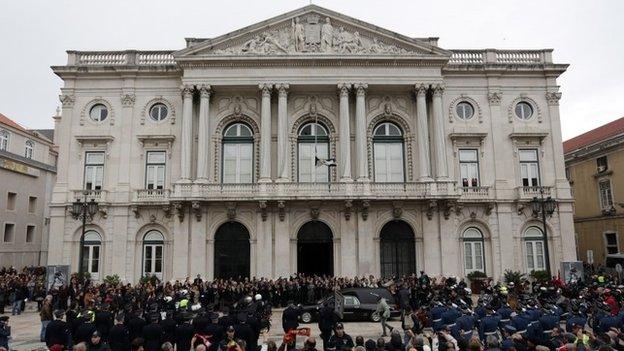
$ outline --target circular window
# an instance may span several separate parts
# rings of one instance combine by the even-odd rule
[[[108,110],[106,106],[102,104],[95,104],[90,110],[89,114],[91,119],[98,122],[104,121],[107,118],[108,114]]]
[[[164,120],[167,116],[168,114],[168,110],[166,105],[162,103],[155,103],[150,109],[150,114],[149,112],[150,118],[154,121],[160,121]]]
[[[531,105],[529,103],[525,102],[520,102],[516,105],[515,109],[515,113],[517,117],[521,119],[526,120],[532,117],[533,113],[533,109]]]
[[[464,101],[457,104],[456,108],[456,112],[458,117],[463,120],[467,120],[473,117],[474,113],[474,109],[472,105],[469,103]]]

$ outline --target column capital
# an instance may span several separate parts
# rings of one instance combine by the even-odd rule
[[[366,83],[357,83],[353,85],[356,90],[356,95],[359,96],[365,96],[366,92],[367,87],[368,89],[368,84]]]
[[[194,90],[194,86],[190,84],[184,84],[180,86],[181,92],[181,93],[184,98],[191,98]]]
[[[502,97],[502,92],[500,91],[492,91],[488,92],[488,100],[491,105],[500,105]]]
[[[289,87],[289,84],[287,83],[279,83],[281,84],[276,84],[275,86],[278,91],[278,93],[280,97],[284,97],[287,96]]]
[[[418,96],[425,96],[428,89],[428,86],[423,83],[417,84],[419,83],[415,84],[414,89],[417,97]]]
[[[262,83],[260,84],[259,85],[259,89],[261,90],[263,98],[264,97],[270,97],[271,91],[273,88],[273,84],[267,83]]]
[[[349,83],[339,83],[337,86],[340,95],[343,96],[347,96],[349,93],[350,88],[351,90],[351,84]]]
[[[445,86],[442,84],[436,84],[433,88],[433,92],[434,96],[441,96],[443,93],[445,89]]]
[[[197,87],[198,91],[199,90],[201,98],[209,98],[211,94],[212,90],[210,85],[206,84],[202,84]]]
[[[550,105],[554,106],[559,105],[559,101],[562,95],[562,93],[558,92],[546,92],[545,94],[547,101],[548,105]]]

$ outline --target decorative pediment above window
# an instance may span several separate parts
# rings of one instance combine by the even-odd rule
[[[172,135],[138,135],[137,138],[141,143],[143,147],[158,147],[162,145],[166,145],[166,150],[168,158],[171,158],[171,153],[172,145],[176,137]]]
[[[78,158],[80,159],[82,155],[82,149],[86,147],[105,149],[106,156],[108,157],[110,153],[110,145],[113,141],[114,137],[110,135],[76,135],[75,138],[79,144],[81,149],[78,154]]]
[[[523,147],[535,147],[539,148],[542,156],[544,155],[543,140],[550,134],[546,132],[513,132],[509,134],[509,138],[511,139],[514,146],[514,156],[518,156],[517,155],[518,148]]]
[[[462,147],[478,147],[480,151],[482,157],[484,153],[483,148],[483,143],[488,133],[482,132],[471,132],[467,131],[465,132],[453,132],[449,134],[449,138],[452,140],[453,146],[454,157],[457,157],[457,150]]]

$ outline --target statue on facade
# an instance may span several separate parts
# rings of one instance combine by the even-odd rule
[[[329,18],[327,17],[324,23],[321,28],[321,52],[329,52],[332,50],[334,42],[334,30]]]
[[[300,22],[300,21],[299,17],[296,17],[293,21],[292,26],[293,30],[294,46],[296,52],[300,52],[304,51],[305,47],[305,35],[304,31],[305,31],[304,27]]]

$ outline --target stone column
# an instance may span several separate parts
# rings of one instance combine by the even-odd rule
[[[181,167],[180,176],[180,182],[190,182],[191,166],[192,138],[192,123],[193,87],[191,84],[182,86],[183,105],[182,126],[180,152],[181,150],[180,169]]]
[[[433,122],[434,126],[436,167],[436,179],[441,180],[448,180],[448,170],[446,154],[446,138],[442,105],[442,98],[444,87],[440,85],[434,87],[433,96]]]
[[[356,85],[356,105],[355,120],[356,130],[355,143],[357,166],[357,180],[363,182],[369,182],[367,153],[366,136],[366,121],[365,102],[366,90],[368,85],[364,83],[360,83]]]
[[[351,172],[350,140],[349,108],[349,94],[350,84],[340,83],[338,86],[340,97],[340,111],[339,126],[340,148],[340,158],[338,161],[342,168],[342,172],[341,181],[352,181]]]
[[[288,151],[288,122],[287,103],[287,99],[289,84],[280,84],[278,87],[278,119],[277,144],[278,172],[279,176],[278,181],[284,182],[288,182],[290,179],[289,171],[290,167],[290,159]]]
[[[417,138],[419,154],[419,181],[431,181],[430,159],[429,138],[429,133],[426,98],[427,88],[423,83],[415,87],[416,91],[417,109],[417,130],[418,136]]]
[[[569,188],[569,183],[566,178],[565,173],[565,165],[563,161],[564,157],[561,129],[559,110],[559,101],[561,97],[561,93],[557,92],[546,92],[546,98],[548,105],[551,135],[552,135],[551,142],[553,149],[554,171],[554,184],[557,189],[557,197],[562,198],[570,198],[571,196]]]
[[[272,84],[260,84],[259,86],[262,95],[261,110],[260,143],[260,177],[259,182],[271,182],[271,157],[270,159],[271,151],[271,94]]]
[[[208,183],[208,170],[209,138],[210,134],[209,127],[209,103],[211,91],[211,87],[208,85],[202,85],[199,87],[200,97],[199,122],[198,131],[198,148],[197,171],[197,178],[196,182],[201,183]]]

